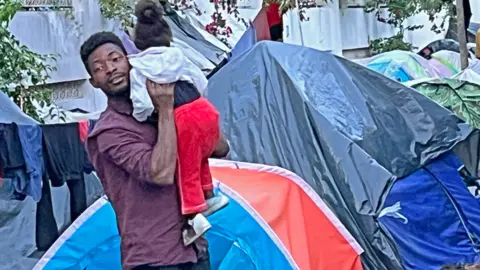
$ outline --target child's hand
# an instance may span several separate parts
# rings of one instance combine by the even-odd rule
[[[165,108],[173,108],[173,100],[174,102],[173,96],[175,84],[158,84],[152,81],[147,79],[146,85],[153,104],[156,109]]]

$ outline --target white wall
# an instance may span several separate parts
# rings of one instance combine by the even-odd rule
[[[56,104],[67,109],[79,108],[88,111],[104,110],[106,103],[106,98],[100,90],[92,88],[88,81],[89,76],[84,67],[79,54],[81,44],[92,34],[99,31],[113,31],[118,28],[118,23],[104,19],[100,12],[100,8],[96,0],[73,0],[74,14],[74,21],[66,17],[64,12],[52,11],[26,11],[17,13],[11,23],[9,29],[21,42],[33,51],[42,54],[60,54],[59,60],[55,63],[57,71],[52,73],[49,82],[56,93],[55,97],[64,97],[55,100]],[[76,92],[80,94],[74,97],[64,94]]]
[[[480,0],[470,0],[471,7],[472,13],[472,17],[471,21],[475,22],[480,23]]]
[[[304,9],[304,15],[307,20],[301,21],[300,20],[298,9],[295,9],[287,12],[283,17],[284,30],[283,37],[283,41],[287,43],[305,46],[324,51],[330,51],[341,56],[342,48],[342,43],[340,21],[340,10],[338,6],[338,0],[333,0],[333,1],[322,7]]]
[[[363,8],[349,8],[342,10],[338,7],[338,0],[335,0],[322,7],[305,9],[305,16],[310,20],[300,22],[297,10],[289,11],[284,16],[284,42],[293,44],[302,45],[324,51],[330,51],[338,55],[342,55],[342,50],[350,50],[354,49],[365,48],[369,46],[369,40],[385,37],[392,36],[395,32],[393,28],[388,25],[378,22],[373,13],[365,13]]]
[[[367,48],[370,40],[381,38],[385,38],[393,36],[398,30],[385,23],[378,22],[374,13],[365,13],[362,6],[364,3],[359,0],[349,0],[350,7],[342,10],[338,8],[338,0],[332,2],[328,1],[327,5],[323,7],[305,9],[305,13],[309,20],[300,23],[297,10],[290,11],[284,15],[284,42],[294,44],[301,45],[325,51],[331,51],[336,54],[341,55],[343,50],[355,50]],[[420,14],[411,18],[407,21],[407,25],[425,25],[422,29],[406,33],[406,41],[410,42],[415,47],[422,47],[435,40],[440,39],[445,37],[445,31],[437,34],[430,30],[433,24],[428,20],[427,14]],[[480,12],[480,0],[471,0],[476,1],[472,8]],[[439,24],[443,15],[439,13],[436,22]],[[444,28],[448,29],[448,21]],[[382,11],[386,14],[386,9]]]

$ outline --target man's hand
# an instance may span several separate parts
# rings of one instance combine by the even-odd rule
[[[147,79],[146,86],[151,99],[154,106],[157,110],[162,108],[166,109],[167,108],[173,108],[174,98],[174,91],[175,85],[174,83],[170,84],[158,84],[152,81]]]
[[[230,150],[230,149],[228,141],[223,134],[222,132],[220,135],[219,141],[218,141],[214,151],[212,155],[213,158],[225,158],[228,154]]]

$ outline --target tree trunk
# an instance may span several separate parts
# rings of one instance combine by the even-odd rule
[[[461,62],[461,66],[462,70],[466,69],[468,66],[468,52],[467,45],[465,19],[463,3],[463,0],[456,0],[457,22],[457,32],[460,49]]]

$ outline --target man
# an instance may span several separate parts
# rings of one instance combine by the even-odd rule
[[[139,123],[131,116],[132,106],[129,96],[129,74],[130,68],[125,50],[119,38],[108,32],[100,32],[91,36],[81,47],[81,57],[91,77],[90,81],[93,86],[102,90],[108,96],[108,107],[100,117],[94,129],[87,140],[87,145],[89,156],[101,180],[106,193],[116,213],[121,240],[122,265],[124,269],[193,269],[197,270],[210,269],[208,254],[204,245],[202,250],[196,250],[194,246],[183,246],[182,234],[185,224],[185,220],[180,211],[177,188],[174,182],[177,154],[177,143],[176,130],[173,115],[174,93],[174,85],[158,85],[148,80],[147,88],[158,115],[158,121],[151,123]],[[223,139],[218,148],[217,155],[223,156],[228,153],[228,144]]]

